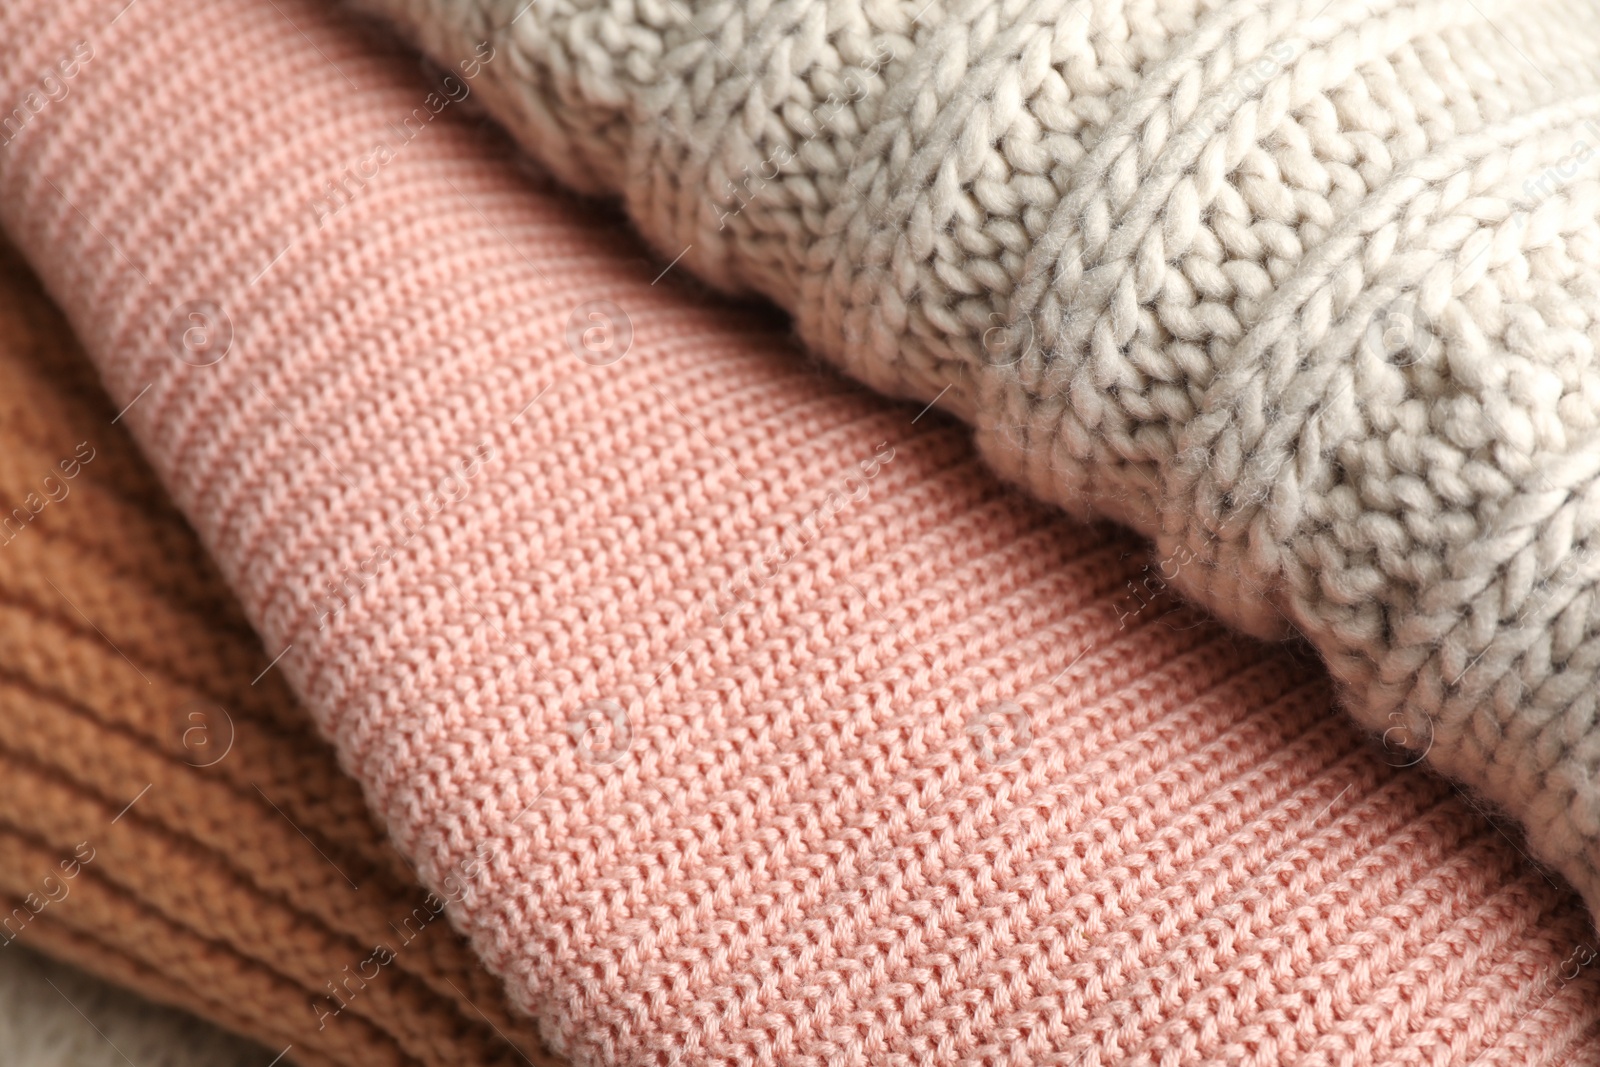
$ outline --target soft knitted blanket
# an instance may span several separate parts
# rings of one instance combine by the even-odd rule
[[[360,796],[268,661],[230,594],[133,445],[64,322],[10,247],[0,243],[0,666],[0,958],[36,949],[256,1039],[271,1050],[251,1067],[265,1067],[276,1054],[303,1067],[484,1067],[540,1058],[540,1044],[528,1020],[509,1015],[503,991],[442,918],[444,898],[428,896],[364,812]],[[0,1024],[0,1062],[10,1067],[61,1027],[54,1015],[40,1017],[35,1037],[10,1039],[26,1022]],[[33,979],[49,1002],[77,1016],[41,979]],[[78,1005],[98,1024],[109,1027],[92,1002]],[[138,1067],[155,1063],[126,1048]]]
[[[264,635],[262,662],[295,685],[426,884],[452,895],[451,916],[553,1042],[580,1064],[1588,1063],[1600,1061],[1600,972],[1585,911],[1439,779],[1398,767],[1333,710],[1322,671],[1209,623],[1164,593],[1139,613],[1120,609],[1142,562],[1134,540],[1109,528],[1079,526],[997,484],[950,421],[873,397],[798,359],[779,324],[697,298],[602,216],[522,180],[493,135],[461,119],[472,66],[513,60],[499,45],[455,58],[451,83],[373,45],[313,0],[14,0],[0,9],[0,99],[22,99],[45,68],[91,40],[95,55],[0,155],[0,217],[62,301],[130,426]]]
[[[1156,541],[1144,586],[1172,587],[1257,636],[1301,631],[1319,649],[1363,724],[1514,812],[1528,828],[1535,854],[1564,871],[1600,906],[1600,79],[1600,5],[1587,0],[914,0],[898,3],[540,0],[361,0],[441,59],[465,55],[496,30],[504,58],[485,67],[476,89],[527,149],[577,189],[620,196],[661,257],[727,291],[765,293],[791,312],[804,340],[866,383],[961,413],[991,466],[1048,501],[1127,522]]]

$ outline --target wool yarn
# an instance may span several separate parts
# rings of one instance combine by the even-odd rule
[[[57,1063],[75,1046],[82,1010],[140,1067],[178,1061],[187,1043],[167,1042],[168,1062],[137,1053],[160,1040],[160,1013],[145,1036],[113,1024],[128,1010],[83,982],[54,993],[30,964],[5,965],[13,955],[38,951],[254,1039],[269,1050],[248,1067],[265,1067],[276,1056],[301,1067],[450,1067],[550,1063],[529,1020],[509,1014],[502,986],[486,972],[366,813],[359,793],[274,671],[232,597],[133,444],[66,324],[11,247],[0,241],[0,563],[0,971],[0,999],[22,997],[14,1013],[0,1007],[0,1063],[29,1063],[60,1035]],[[30,984],[67,1017],[22,1011]],[[387,965],[371,963],[380,944],[394,953]],[[225,1046],[208,1041],[214,1063]]]
[[[1562,1064],[1600,1059],[1594,936],[1584,907],[1439,778],[1402,767],[1332,710],[1326,675],[1306,659],[1235,636],[1160,593],[1138,611],[1125,606],[1144,559],[1128,534],[1072,522],[1008,489],[982,469],[963,428],[935,413],[886,402],[797,357],[780,322],[698,296],[607,217],[520,177],[506,141],[471,117],[467,98],[311,0],[16,0],[0,9],[0,101],[89,33],[95,63],[0,156],[0,219],[70,315],[122,415],[264,636],[261,663],[292,682],[425,884],[454,898],[449,915],[557,1049],[579,1064]],[[335,175],[347,182],[337,214],[314,206]]]
[[[1159,580],[1256,636],[1302,632],[1323,655],[1358,720],[1520,817],[1536,852],[1600,902],[1600,247],[1600,9],[1590,0],[915,0],[848,4],[730,0],[360,0],[436,56],[457,55],[497,30],[510,60],[486,69],[480,95],[529,151],[576,189],[619,197],[659,255],[726,291],[763,293],[786,308],[809,346],[877,389],[946,406],[970,422],[990,466],[1049,502],[1126,523],[1154,540]]]

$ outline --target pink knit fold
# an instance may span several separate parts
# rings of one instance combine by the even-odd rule
[[[0,151],[0,218],[72,317],[118,406],[232,583],[285,672],[426,884],[453,901],[450,916],[563,1054],[582,1064],[1578,1063],[1600,1061],[1595,939],[1582,906],[1449,788],[1364,740],[1332,707],[1325,675],[1289,650],[1238,639],[1149,588],[1143,551],[1123,533],[1076,524],[1005,489],[979,467],[962,430],[938,416],[868,396],[797,356],[780,323],[697,296],[604,215],[529,180],[470,112],[474,64],[502,62],[492,36],[447,79],[306,0],[8,0],[0,9],[0,109],[26,112]]]

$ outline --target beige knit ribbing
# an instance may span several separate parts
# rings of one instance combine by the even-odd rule
[[[1516,812],[1537,848],[1600,905],[1600,366],[1600,8],[1589,0],[1005,0],[600,3],[594,0],[362,0],[439,57],[457,56],[501,26],[512,59],[487,67],[477,88],[528,148],[575,187],[620,195],[662,256],[730,291],[758,290],[786,306],[809,344],[878,388],[944,404],[973,422],[990,463],[1043,498],[1128,522],[1156,540],[1159,577],[1255,635],[1304,631],[1326,658],[1361,721]]]
[[[300,1067],[459,1067],[547,1062],[530,1021],[509,1015],[502,987],[483,970],[367,816],[357,785],[342,773],[266,657],[222,582],[128,438],[66,325],[9,245],[0,242],[0,543],[0,953],[33,948],[254,1038]],[[364,965],[380,943],[396,950],[388,966]]]

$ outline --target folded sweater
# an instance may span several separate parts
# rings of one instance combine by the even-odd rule
[[[914,0],[898,3],[542,0],[358,0],[445,60],[495,34],[505,58],[485,66],[478,90],[525,147],[577,189],[620,197],[659,254],[727,291],[764,293],[788,309],[809,346],[880,389],[942,404],[974,424],[980,452],[1005,476],[1073,512],[1113,516],[1156,541],[1157,578],[1234,624],[1263,637],[1299,630],[1322,654],[1359,720],[1520,817],[1536,855],[1563,870],[1600,909],[1600,90],[1600,7],[1587,0]]]
[[[0,241],[0,659],[0,958],[34,949],[254,1038],[275,1054],[304,1067],[460,1067],[511,1064],[542,1055],[531,1024],[508,1014],[504,993],[442,918],[444,899],[428,895],[365,813],[359,793],[269,663],[234,600],[133,445],[66,324],[12,248]],[[10,1064],[31,1042],[0,1039],[0,1061]]]
[[[44,69],[89,40],[95,55],[0,155],[0,216],[83,336],[119,411],[232,585],[265,644],[261,662],[296,688],[425,884],[452,899],[449,915],[557,1048],[579,1064],[1585,1063],[1600,1059],[1594,938],[1582,907],[1444,783],[1364,739],[1331,706],[1327,677],[1302,657],[1231,635],[1145,581],[1144,557],[1127,534],[1073,523],[1005,488],[983,470],[962,429],[935,413],[882,401],[797,358],[780,323],[706,300],[589,208],[530,184],[460,105],[487,65],[517,60],[495,42],[452,59],[448,83],[309,0],[16,0],[0,9],[0,100],[23,98]]]

